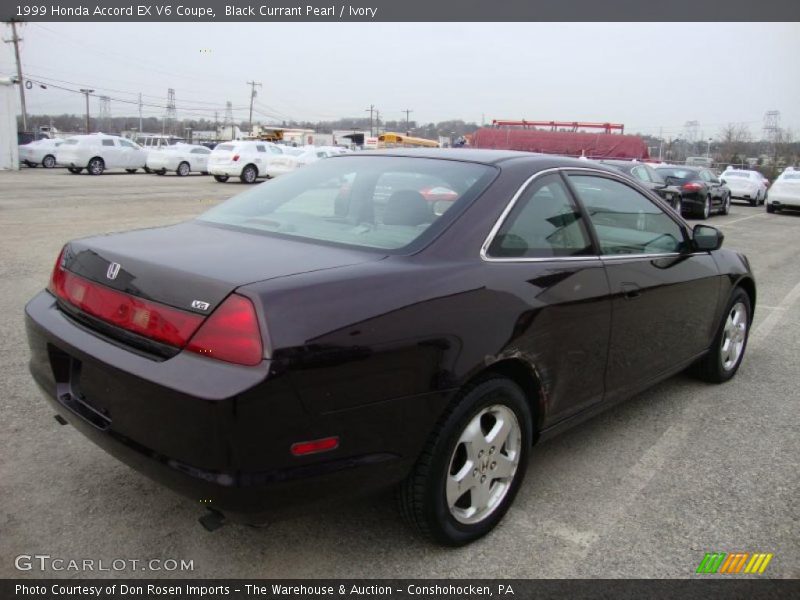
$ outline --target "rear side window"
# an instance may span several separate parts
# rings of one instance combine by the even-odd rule
[[[209,154],[210,152],[208,149],[204,148],[196,148],[191,150],[192,155],[193,154]]]
[[[234,149],[234,145],[232,144],[221,144],[217,146],[216,145],[215,149],[225,151],[233,151]]]
[[[77,145],[79,142],[79,140],[75,139],[68,139],[64,141],[65,146],[66,145]]]
[[[279,148],[275,146],[270,146],[269,149],[271,153],[276,154],[283,154],[282,150]]]
[[[592,253],[591,243],[582,216],[573,202],[562,180],[556,175],[549,175],[537,180],[524,192],[498,231],[491,243],[487,252],[490,257],[503,258],[519,257],[530,258],[539,258],[588,255]]]
[[[618,181],[596,176],[570,175],[570,180],[573,184],[595,230],[603,255],[652,254],[680,252],[685,246],[683,230],[668,214],[645,196],[632,188]]]
[[[114,140],[112,139],[103,139],[102,141],[102,145],[105,146],[114,146]]]
[[[256,150],[259,152],[266,152],[266,149],[264,145],[263,144],[260,144],[256,145]]]

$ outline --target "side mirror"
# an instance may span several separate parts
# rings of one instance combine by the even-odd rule
[[[693,244],[695,249],[701,251],[710,251],[717,250],[721,247],[724,240],[724,234],[719,230],[714,227],[702,224],[698,224],[693,228],[692,235]]]

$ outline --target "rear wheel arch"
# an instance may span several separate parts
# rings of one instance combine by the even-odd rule
[[[470,377],[460,389],[471,387],[482,381],[497,376],[505,377],[520,387],[524,393],[530,410],[533,427],[533,440],[535,444],[542,425],[544,411],[541,404],[544,397],[544,392],[541,380],[534,367],[527,362],[519,358],[506,358],[487,366]]]

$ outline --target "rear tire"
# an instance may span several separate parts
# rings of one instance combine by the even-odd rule
[[[258,170],[253,164],[249,164],[244,167],[240,176],[240,180],[244,183],[251,184],[256,182],[258,175]]]
[[[733,292],[724,312],[713,342],[707,354],[692,366],[692,373],[698,378],[711,383],[722,383],[729,380],[736,374],[744,356],[749,335],[752,310],[749,296],[742,288],[737,287]]]
[[[190,171],[190,166],[188,162],[184,161],[177,166],[176,172],[177,175],[183,177],[189,175]]]
[[[720,209],[720,214],[723,215],[728,215],[730,211],[731,201],[730,197],[729,195],[724,198],[722,206]]]
[[[709,219],[711,212],[711,208],[712,204],[710,196],[707,196],[704,203],[703,207],[697,212],[697,217],[703,220]]]
[[[55,167],[56,163],[55,157],[52,155],[47,155],[43,158],[42,162],[42,166],[49,169]]]
[[[98,157],[93,157],[89,162],[87,166],[87,172],[91,175],[100,175],[104,172],[105,168],[104,162],[102,158]]]
[[[472,383],[462,391],[442,416],[406,481],[398,487],[397,498],[400,512],[408,524],[419,533],[443,545],[460,546],[476,540],[489,532],[499,523],[510,506],[524,478],[532,442],[532,419],[525,393],[511,380],[498,376]]]
[[[230,176],[224,175],[213,175],[214,179],[218,182],[219,182],[223,183],[228,181],[229,177]]]

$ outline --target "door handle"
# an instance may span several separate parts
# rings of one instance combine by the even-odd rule
[[[623,297],[627,300],[634,299],[640,297],[641,293],[641,287],[634,283],[621,283],[621,289]]]

